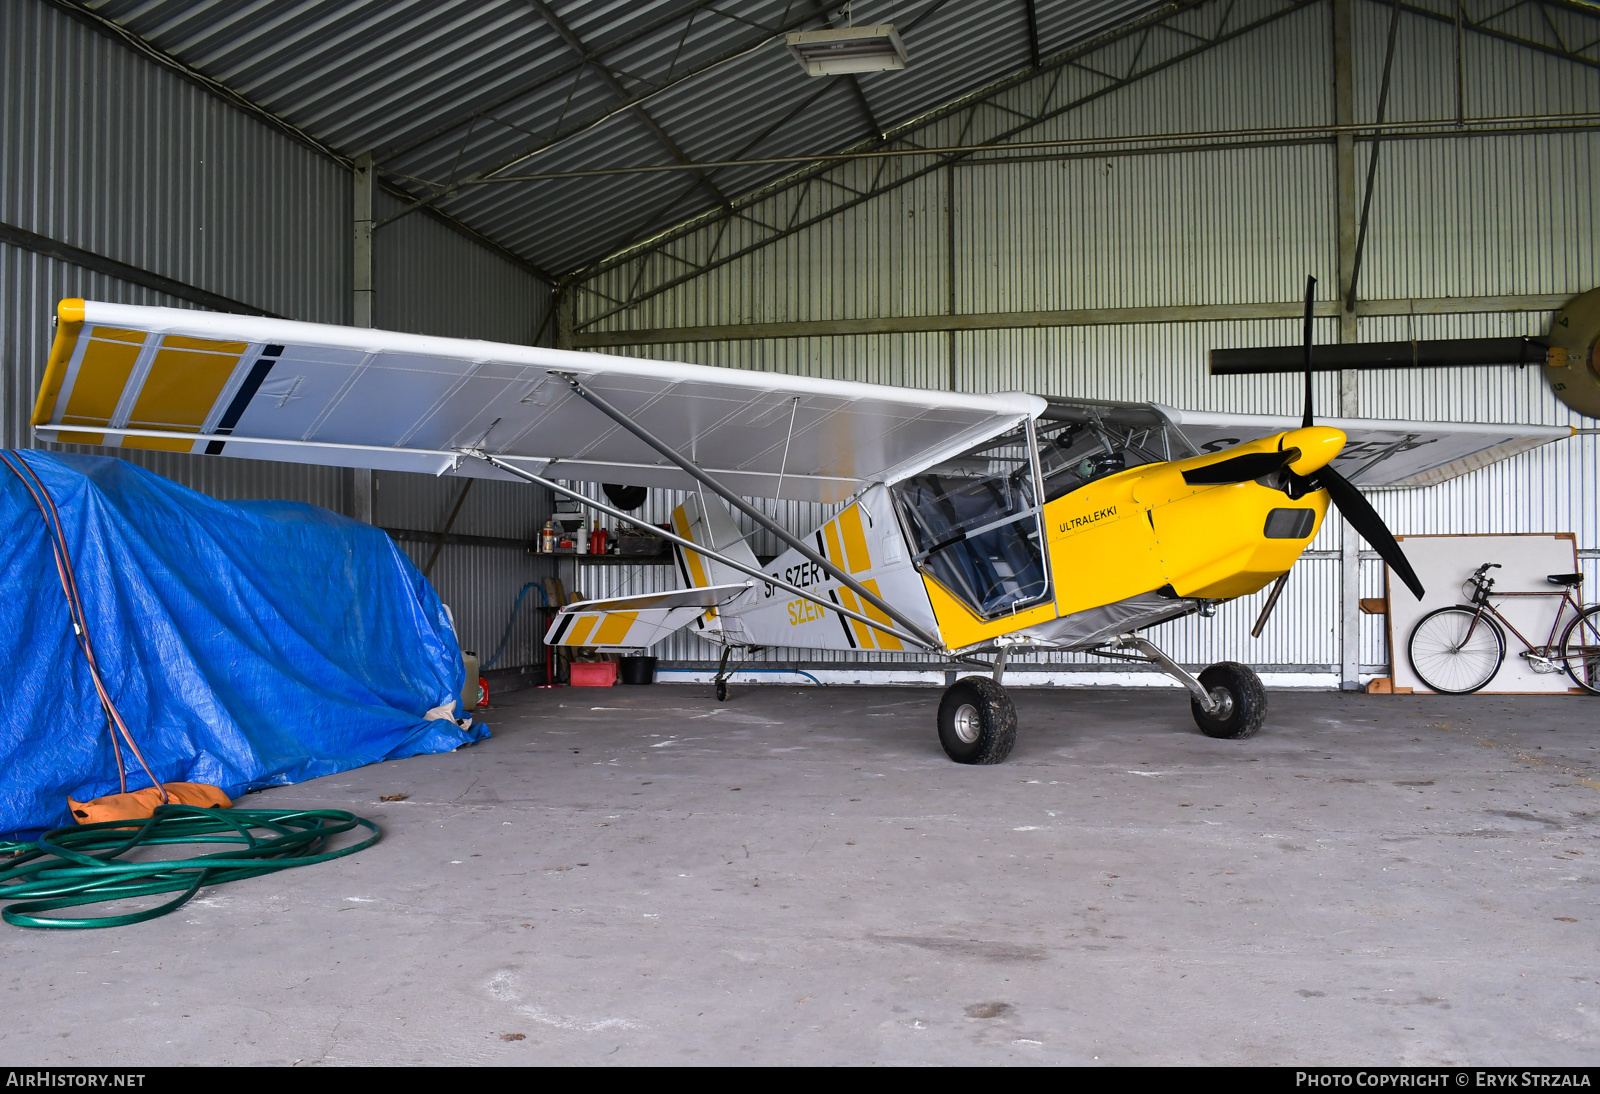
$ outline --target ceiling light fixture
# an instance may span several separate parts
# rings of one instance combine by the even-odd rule
[[[856,27],[794,32],[785,35],[787,47],[810,76],[819,76],[901,70],[907,66],[908,54],[892,23]]]

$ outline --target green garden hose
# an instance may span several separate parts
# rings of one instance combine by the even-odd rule
[[[333,809],[291,810],[206,809],[172,804],[160,806],[144,821],[113,821],[54,829],[31,843],[0,843],[0,856],[10,851],[12,858],[0,858],[0,901],[11,902],[0,913],[6,922],[19,926],[75,929],[123,926],[156,918],[180,908],[203,887],[331,860],[371,847],[382,836],[377,824],[346,811]],[[38,915],[59,909],[140,897],[175,891],[181,895],[156,907],[113,915],[77,918]],[[120,857],[140,848],[176,844],[235,844],[237,849],[180,858],[127,860]],[[361,826],[372,833],[359,843],[333,851],[324,850],[331,838]]]

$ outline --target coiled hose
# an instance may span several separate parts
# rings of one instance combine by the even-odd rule
[[[382,835],[376,823],[340,809],[286,810],[208,809],[170,803],[156,808],[152,817],[142,821],[112,821],[53,829],[32,843],[0,843],[0,854],[11,852],[11,859],[0,859],[0,901],[12,901],[0,913],[6,922],[25,927],[76,929],[123,926],[161,917],[184,905],[203,887],[310,865],[353,854],[374,845]],[[117,914],[88,917],[44,916],[39,913],[176,891],[181,895],[155,907]],[[234,844],[236,848],[184,858],[124,858],[141,848],[187,844]],[[358,843],[332,851],[325,850],[331,838],[360,826],[372,834]]]

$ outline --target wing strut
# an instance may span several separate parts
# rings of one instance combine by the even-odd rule
[[[873,620],[863,614],[826,600],[820,600],[816,595],[739,561],[661,528],[652,528],[653,534],[756,579],[862,623],[878,631],[887,633],[931,652],[939,652],[942,647]],[[481,452],[462,449],[462,454],[476,458],[525,481],[544,486],[581,504],[629,523],[636,519],[620,510],[588,497],[575,490]]]
[[[920,627],[916,622],[897,610],[807,544],[732,492],[692,461],[685,458],[601,397],[588,389],[572,374],[552,373],[567,381],[575,393],[728,502],[810,561],[817,564],[836,579],[919,638],[917,644],[929,649],[941,649],[940,643]],[[703,548],[695,547],[702,554],[706,553]],[[770,585],[771,577],[762,577]]]

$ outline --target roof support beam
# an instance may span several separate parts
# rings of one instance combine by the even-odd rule
[[[694,162],[641,104],[632,101],[633,97],[617,78],[613,71],[599,60],[550,6],[543,0],[529,0],[530,4],[547,22],[569,48],[580,56],[597,74],[618,101],[626,105],[630,112],[651,131],[658,141],[679,163],[688,164]],[[722,207],[729,207],[729,200],[710,180],[704,173],[697,170],[694,174],[700,186],[713,196]]]
[[[962,143],[991,144],[1012,140],[1041,123],[1071,111],[1137,81],[1254,30],[1319,0],[1279,0],[1278,5],[1248,22],[1223,22],[1210,37],[1158,60],[1144,61],[1145,49],[1134,50],[1134,62],[1119,79],[1106,78],[1101,86],[1066,103],[1041,106],[1037,116],[1006,125],[996,133],[991,122],[972,140],[983,104],[1050,69],[1059,69],[1124,40],[1148,35],[1162,22],[1200,5],[1208,0],[1180,0],[1148,15],[1054,56],[1043,69],[1020,72],[894,129],[887,137],[889,143],[942,119],[966,113]],[[881,174],[869,191],[853,198],[835,199],[834,205],[800,221],[787,231],[758,239],[734,251],[709,256],[699,264],[702,272],[726,263],[943,167],[968,158],[972,151],[960,150],[928,158],[921,167]],[[733,210],[725,209],[700,214],[672,229],[568,277],[577,284],[615,266],[649,262],[652,253],[713,224]],[[744,208],[847,165],[834,161],[806,167],[738,199],[738,205]],[[623,304],[606,309],[580,323],[588,327],[699,275],[688,272],[644,287]],[[874,140],[846,151],[858,154],[883,147]]]
[[[1522,7],[1523,3],[1512,3],[1497,9],[1481,20],[1474,20],[1465,9],[1452,6],[1445,10],[1438,10],[1411,3],[1401,3],[1401,10],[1407,13],[1454,26],[1458,23],[1465,30],[1543,53],[1593,69],[1600,69],[1600,35],[1583,44],[1571,45],[1561,42],[1557,35],[1557,45],[1501,29],[1493,25],[1494,21]],[[1600,20],[1593,8],[1581,3],[1565,3],[1558,0],[1535,0],[1548,25],[1548,6],[1593,20]]]
[[[1008,132],[976,135],[971,144],[993,144],[1009,140],[1030,127],[1154,72],[1270,22],[1306,5],[1298,0],[1281,0],[1281,5],[1244,24],[1245,14],[1229,5],[1223,22],[1207,35],[1197,34],[1189,25],[1166,27],[1173,17],[1201,5],[1207,0],[1179,0],[1049,58],[1043,58],[1040,67],[1023,70],[891,129],[883,142],[863,142],[824,161],[816,161],[764,186],[737,197],[734,204],[742,208],[762,202],[824,176],[851,157],[901,155],[912,152],[912,136],[934,122],[966,112],[972,122],[977,107],[1042,74],[1091,59],[1094,52],[1147,31],[1193,40],[1194,48],[1158,64],[1139,62],[1132,71],[1104,76],[1108,86],[1030,121],[1022,120]],[[755,240],[738,250],[697,255],[696,273],[654,281],[662,276],[659,263],[620,307],[603,307],[578,321],[590,327],[644,299],[681,284],[693,277],[844,211],[864,199],[837,199],[818,214],[795,221],[783,233]],[[667,251],[676,241],[693,235],[727,214],[727,210],[701,213],[567,276],[580,289],[585,281],[618,266],[637,264],[643,273],[655,254]],[[1475,22],[1463,17],[1463,29],[1523,45],[1588,66],[1600,66],[1594,55],[1599,41],[1561,47],[1499,31],[1494,24],[1504,11]],[[868,198],[911,181],[950,162],[973,162],[957,151],[945,159],[918,160],[927,167],[887,172]],[[1453,6],[1436,12],[1419,6],[1420,0],[1402,0],[1401,10],[1454,25],[1458,16]],[[1563,0],[1523,0],[1543,3],[1593,20],[1593,9]],[[1471,135],[1476,123],[1468,118],[1459,135]]]

